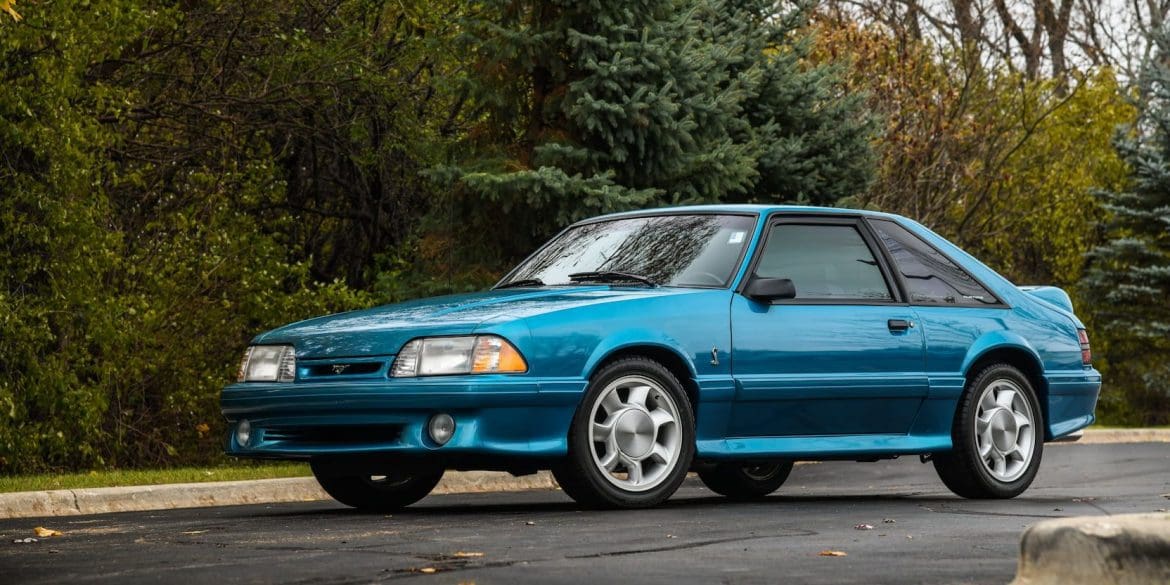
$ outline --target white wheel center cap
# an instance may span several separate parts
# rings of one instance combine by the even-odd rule
[[[654,441],[654,425],[648,413],[634,409],[629,409],[619,417],[614,426],[616,442],[620,451],[629,457],[638,460],[649,454],[652,449]]]
[[[1018,432],[1018,427],[1014,416],[1006,409],[1000,408],[993,416],[991,420],[992,430],[992,439],[997,449],[1002,452],[1007,452],[1013,449],[1016,445]]]

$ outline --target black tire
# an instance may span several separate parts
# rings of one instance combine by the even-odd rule
[[[595,508],[643,508],[655,506],[669,498],[683,482],[694,454],[694,420],[691,404],[677,378],[661,364],[644,357],[631,357],[618,360],[603,367],[594,375],[574,418],[568,435],[569,455],[552,469],[554,476],[566,494],[583,506]],[[629,415],[636,419],[645,414],[647,420],[653,418],[652,413],[661,409],[674,416],[674,421],[655,427],[649,444],[629,442],[629,453],[620,449],[609,451],[609,441],[599,439],[596,446],[590,436],[596,416],[605,419],[597,422],[602,423],[612,417],[615,429],[624,415],[605,411],[602,398],[612,391],[620,397],[623,383],[634,380],[644,380],[649,390],[642,412]],[[640,480],[648,467],[653,474],[643,486],[622,487],[634,480],[622,457],[634,463]],[[638,409],[632,393],[627,391],[620,413]],[[658,452],[659,447],[672,454],[672,461],[659,463],[649,452]],[[607,472],[602,460],[611,453],[618,459],[617,467]]]
[[[410,505],[422,499],[432,491],[444,474],[444,469],[417,471],[387,471],[385,475],[336,475],[323,466],[311,462],[311,467],[319,484],[331,497],[344,504],[367,512],[391,512]]]
[[[957,495],[971,499],[1002,499],[1013,498],[1026,490],[1034,479],[1042,459],[1044,436],[1044,424],[1043,413],[1031,383],[1023,373],[1010,365],[995,364],[982,369],[970,378],[959,403],[952,428],[953,451],[934,454],[933,460],[936,471],[946,486]],[[1001,441],[979,437],[977,418],[981,410],[980,401],[989,390],[993,393],[991,404],[997,404],[996,393],[1011,390],[1025,402],[1015,402],[1002,414],[984,409],[984,418],[1003,420],[1010,416],[1013,409],[1023,410],[1025,403],[1030,412],[1031,441],[1029,446],[1022,448],[1017,444],[1023,440],[1024,426],[1020,424],[1014,434],[1010,433]],[[1016,462],[1002,455],[1001,442],[1015,444],[1007,447],[1026,454],[1026,459]],[[1003,474],[994,469],[1000,458],[1006,460]],[[980,441],[989,446],[987,458],[980,455]],[[1009,465],[1017,465],[1016,471],[1012,474]]]
[[[760,499],[774,492],[786,481],[793,467],[793,461],[783,460],[757,464],[729,463],[721,463],[709,468],[699,470],[698,474],[703,483],[713,491],[734,500],[743,501]]]

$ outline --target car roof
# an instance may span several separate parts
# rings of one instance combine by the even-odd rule
[[[876,211],[846,208],[839,208],[812,206],[767,204],[715,204],[711,205],[697,205],[653,208],[608,214],[587,219],[579,223],[585,223],[602,220],[651,215],[690,213],[749,213],[755,215],[766,215],[776,212],[836,215],[860,215],[893,219],[905,219],[898,215]]]

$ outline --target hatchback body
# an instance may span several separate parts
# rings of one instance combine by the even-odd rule
[[[297,322],[257,336],[243,358],[239,382],[223,389],[221,407],[230,424],[227,453],[247,457],[308,460],[324,489],[343,503],[376,511],[401,507],[424,497],[447,469],[501,470],[520,474],[551,468],[566,493],[585,505],[639,507],[658,504],[674,492],[692,468],[711,489],[733,498],[760,498],[781,486],[796,460],[875,459],[914,454],[932,460],[943,482],[958,495],[977,498],[1013,497],[1028,488],[1040,463],[1044,442],[1066,437],[1093,422],[1101,378],[1092,365],[1087,335],[1065,292],[1053,287],[1018,287],[944,239],[905,217],[864,211],[786,206],[703,206],[625,213],[582,221],[567,228],[486,292],[413,301]]]

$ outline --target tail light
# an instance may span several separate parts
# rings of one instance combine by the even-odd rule
[[[1090,365],[1092,358],[1092,356],[1089,339],[1086,329],[1078,329],[1077,331],[1079,343],[1080,343],[1081,355],[1083,365]]]

